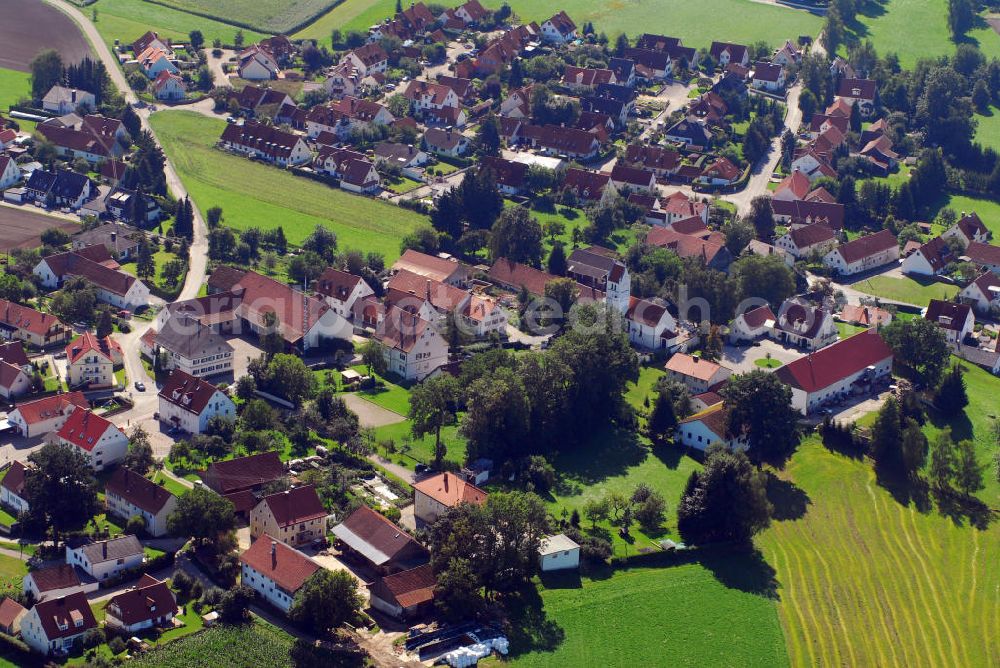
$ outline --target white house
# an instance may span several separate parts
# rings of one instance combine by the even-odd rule
[[[563,44],[577,39],[576,25],[564,11],[560,11],[547,20],[540,26],[542,37],[545,41],[555,44]]]
[[[607,303],[622,313],[627,312],[631,293],[631,283],[629,271],[623,262],[617,259],[613,251],[597,246],[575,249],[567,259],[567,275],[583,285],[605,293]]]
[[[162,72],[168,72],[172,74],[179,74],[179,70],[175,64],[171,61],[168,53],[156,47],[149,47],[137,57],[137,61],[142,71],[149,79],[153,80]]]
[[[790,298],[783,303],[774,326],[768,332],[771,337],[786,344],[803,347],[812,350],[818,349],[837,341],[839,334],[831,312],[822,307],[815,307],[803,300],[796,298]]]
[[[643,299],[631,296],[625,316],[628,326],[629,340],[635,346],[650,350],[666,349],[671,350],[678,340],[677,325],[676,321],[665,306]]]
[[[317,493],[314,485],[304,485],[266,496],[255,505],[250,514],[250,532],[251,540],[255,540],[264,535],[268,535],[294,547],[308,545],[314,540],[325,537],[327,513]]]
[[[507,315],[496,299],[488,295],[476,293],[470,293],[456,312],[460,321],[472,335],[478,338],[486,337],[493,332],[505,332],[508,321]]]
[[[237,68],[240,77],[247,80],[268,80],[277,78],[280,72],[280,68],[272,55],[265,49],[254,45],[240,53]]]
[[[941,235],[945,239],[953,238],[959,240],[964,248],[973,242],[984,243],[988,243],[992,236],[990,231],[975,212],[967,214],[962,212],[961,218],[950,228]]]
[[[114,577],[125,571],[141,566],[146,559],[142,544],[133,534],[91,543],[75,548],[66,545],[66,563],[80,569],[99,581]]]
[[[55,85],[47,92],[42,101],[42,109],[60,116],[76,112],[81,107],[90,110],[96,109],[96,98],[94,94],[83,90],[69,88],[59,85]]]
[[[105,506],[108,514],[115,516],[126,522],[135,515],[141,517],[145,523],[146,530],[152,537],[160,537],[167,534],[167,518],[176,508],[178,498],[163,487],[153,482],[144,476],[120,466],[114,472],[105,487]]]
[[[235,405],[229,397],[216,387],[203,379],[190,375],[179,369],[174,369],[158,394],[159,420],[165,424],[175,427],[189,434],[199,434],[205,431],[211,418],[218,416],[235,421],[236,415]]]
[[[88,629],[97,628],[97,623],[86,595],[81,592],[77,592],[64,597],[50,599],[39,603],[29,610],[21,621],[21,635],[25,643],[34,650],[45,655],[55,655],[68,653]]]
[[[539,546],[539,567],[542,572],[573,569],[579,569],[581,546],[564,534],[560,533],[541,539]]]
[[[806,258],[815,253],[823,255],[838,244],[835,232],[829,227],[819,222],[814,224],[796,228],[789,231],[776,240],[775,245],[798,259]]]
[[[899,262],[899,248],[897,238],[888,230],[883,230],[874,234],[863,236],[842,245],[828,252],[823,259],[823,264],[842,276],[852,275],[874,269],[889,264]]]
[[[0,157],[0,190],[3,190],[17,183],[21,178],[21,174],[19,169],[13,158],[9,156],[4,155]]]
[[[901,267],[903,273],[931,276],[941,273],[954,259],[953,252],[943,237],[938,236],[922,245],[903,260]]]
[[[289,610],[296,594],[310,576],[321,568],[320,565],[301,552],[275,539],[267,534],[263,534],[245,551],[240,555],[241,571],[241,583],[252,588],[267,602],[285,613]]]
[[[339,65],[348,65],[357,70],[362,78],[373,73],[385,73],[388,67],[388,55],[378,42],[372,42],[347,53],[339,60]]]
[[[184,99],[187,91],[183,78],[168,71],[161,71],[152,84],[154,95],[158,100],[165,101],[176,101]]]
[[[931,299],[924,313],[924,318],[937,324],[944,333],[947,340],[953,344],[962,343],[964,339],[972,333],[976,321],[970,304],[960,304],[947,301]]]
[[[729,434],[726,429],[727,413],[723,403],[717,403],[696,414],[690,416],[680,421],[676,431],[676,439],[685,446],[704,451],[713,443],[719,442],[724,444],[731,449],[745,450],[748,446],[745,436]]]
[[[414,514],[416,518],[428,524],[432,524],[439,517],[450,509],[462,503],[467,503],[480,505],[486,502],[487,493],[473,484],[461,477],[449,472],[443,472],[413,483],[414,495]]]
[[[201,378],[226,373],[232,373],[233,369],[234,348],[225,338],[211,328],[184,313],[175,317],[169,318],[159,330],[152,328],[140,339],[140,352],[152,360],[159,356],[165,370],[177,369],[192,376]]]
[[[776,376],[792,389],[792,406],[802,414],[807,415],[828,402],[841,400],[855,391],[870,390],[873,383],[890,375],[894,354],[875,329],[869,329],[807,355],[779,368],[775,372]]]
[[[699,394],[707,391],[712,387],[725,380],[732,374],[732,370],[719,364],[694,356],[678,352],[671,356],[665,366],[668,377],[681,382],[688,386],[693,394]]]
[[[407,380],[421,380],[432,371],[448,362],[448,344],[431,323],[398,307],[390,307],[376,329],[375,338],[383,344],[388,370]]]
[[[69,417],[78,407],[84,409],[89,408],[89,402],[81,391],[74,391],[64,394],[50,396],[20,404],[8,414],[8,421],[19,434],[27,438],[40,437],[60,429]]]
[[[106,626],[122,634],[133,634],[148,628],[172,625],[172,621],[177,611],[177,604],[175,596],[165,581],[161,581],[145,573],[135,587],[112,597],[105,607],[106,616],[105,620]]]
[[[8,469],[3,475],[3,479],[0,483],[0,503],[12,514],[16,516],[22,512],[26,512],[31,508],[24,493],[26,468],[20,461],[14,460]]]
[[[768,335],[779,319],[773,313],[769,306],[763,305],[739,314],[734,319],[730,325],[729,340],[734,343],[750,342],[764,336]]]
[[[97,589],[97,583],[91,583],[86,586],[82,585],[76,569],[71,565],[64,563],[60,563],[30,571],[23,579],[22,588],[24,595],[36,601],[59,598],[78,592],[92,591]]]
[[[757,62],[754,66],[752,77],[752,85],[755,89],[770,92],[775,92],[783,90],[786,82],[786,76],[785,69],[782,65],[778,64],[762,62]]]
[[[312,285],[318,297],[322,298],[339,316],[349,319],[352,317],[354,304],[359,300],[374,294],[373,290],[363,278],[334,268],[328,267]]]
[[[68,344],[65,350],[67,363],[66,380],[70,387],[76,388],[81,386],[100,387],[110,387],[116,384],[114,368],[123,364],[123,353],[119,344],[109,336],[99,339],[89,330],[77,339]]]
[[[112,269],[101,263],[105,260],[94,261],[83,253],[91,248],[86,248],[79,251],[71,251],[45,257],[36,266],[33,271],[43,286],[49,289],[56,289],[68,278],[74,276],[82,276],[95,286],[99,300],[122,309],[132,310],[149,305],[150,289],[141,281],[123,271]]]
[[[990,271],[986,271],[960,291],[959,295],[966,303],[970,303],[979,313],[988,314],[995,309],[1000,309],[1000,277]]]
[[[83,408],[76,408],[55,435],[54,441],[76,447],[95,470],[100,471],[122,461],[127,453],[128,445],[128,438],[122,430],[103,417]]]

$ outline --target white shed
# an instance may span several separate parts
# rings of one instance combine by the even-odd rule
[[[543,539],[539,547],[540,563],[540,569],[544,572],[569,569],[578,569],[580,560],[580,546],[564,534],[560,533]]]

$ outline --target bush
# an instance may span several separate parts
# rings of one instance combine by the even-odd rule
[[[132,515],[126,524],[125,531],[126,534],[138,534],[140,535],[145,533],[146,527],[144,519],[139,515]]]
[[[118,636],[114,636],[108,643],[109,650],[115,655],[123,653],[127,649],[126,644],[124,640]]]
[[[219,610],[222,621],[229,624],[242,623],[248,619],[249,608],[255,596],[254,590],[247,586],[243,585],[237,585],[224,593],[221,599]]]
[[[401,517],[401,513],[400,509],[395,506],[390,506],[385,509],[380,511],[386,518],[393,522],[398,522]]]
[[[179,602],[190,600],[191,589],[194,582],[193,578],[185,572],[181,570],[176,570],[173,575],[171,582],[174,589],[177,593]]]
[[[225,590],[215,586],[210,586],[202,593],[202,602],[208,606],[217,606],[220,602]]]
[[[86,649],[94,648],[104,643],[106,639],[105,633],[103,629],[99,627],[95,627],[87,630],[84,634],[82,639],[83,647]]]

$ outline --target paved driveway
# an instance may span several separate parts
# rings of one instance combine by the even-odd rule
[[[755,364],[756,360],[765,358],[769,352],[772,358],[780,361],[784,365],[802,357],[806,353],[797,349],[786,347],[770,339],[761,339],[756,346],[740,347],[728,345],[724,346],[722,361],[723,365],[733,370],[735,374],[745,373],[763,368]]]
[[[346,405],[359,416],[360,426],[375,428],[404,421],[406,417],[375,404],[353,393],[343,393],[342,397]]]

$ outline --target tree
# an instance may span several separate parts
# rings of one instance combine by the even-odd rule
[[[944,376],[935,394],[935,404],[945,417],[951,418],[960,414],[969,402],[962,367],[957,364],[953,364]]]
[[[446,450],[441,440],[441,430],[444,425],[454,420],[460,393],[458,382],[453,376],[446,374],[427,380],[413,388],[410,397],[410,408],[408,416],[412,422],[411,427],[414,438],[422,438],[425,434],[433,433],[435,437],[434,456],[434,469],[440,469]]]
[[[500,152],[501,140],[499,128],[499,124],[494,114],[491,112],[484,120],[478,131],[476,140],[478,152],[482,155],[491,156],[498,156]]]
[[[966,498],[972,498],[974,494],[984,488],[984,473],[985,467],[978,462],[975,445],[971,440],[964,439],[955,444],[956,458],[954,481],[957,488]]]
[[[32,96],[35,100],[41,100],[50,89],[63,81],[64,73],[64,66],[61,56],[55,50],[47,49],[39,53],[31,60],[29,67],[31,74]]]
[[[950,491],[952,482],[956,476],[957,463],[954,443],[951,436],[950,428],[945,428],[937,436],[932,444],[930,454],[929,475],[931,483],[941,494]]]
[[[112,334],[114,330],[112,316],[110,310],[104,309],[99,314],[97,318],[96,329],[96,334],[97,338],[102,339]]]
[[[550,274],[557,276],[564,276],[567,270],[567,259],[564,244],[560,241],[556,241],[550,253],[547,264],[547,269]]]
[[[945,336],[937,324],[923,318],[915,318],[911,320],[896,319],[879,332],[893,352],[897,361],[912,371],[917,380],[928,386],[932,387],[936,385],[949,359],[950,352]]]
[[[143,236],[138,245],[138,249],[136,255],[136,275],[140,278],[147,279],[155,275],[156,268],[151,245],[147,239]]]
[[[880,469],[895,471],[899,471],[902,463],[901,445],[903,428],[899,403],[895,397],[890,396],[880,410],[872,427],[871,434],[870,454]]]
[[[948,0],[948,24],[954,40],[959,41],[972,26],[977,14],[976,4],[971,0]]]
[[[203,487],[197,487],[185,493],[179,498],[175,511],[168,517],[167,524],[170,534],[179,537],[190,537],[202,543],[211,543],[235,528],[235,510],[231,501]]]
[[[774,235],[775,226],[773,218],[773,213],[771,197],[768,195],[759,195],[751,200],[751,213],[749,219],[750,224],[752,224],[756,232],[758,239],[769,243]]]
[[[730,271],[732,277],[738,282],[741,299],[756,298],[765,299],[776,311],[789,296],[795,295],[796,289],[795,276],[781,256],[775,255],[764,256],[749,255],[736,261]]]
[[[745,434],[749,447],[749,456],[758,464],[764,461],[783,462],[792,452],[798,443],[797,425],[799,414],[791,405],[791,390],[775,375],[758,369],[749,373],[731,377],[730,381],[722,391],[728,409],[727,432],[731,434]]]
[[[186,269],[186,265],[184,261],[179,259],[174,259],[167,262],[163,267],[161,271],[161,277],[167,285],[175,286],[179,281]]]
[[[462,435],[468,439],[469,459],[484,456],[505,459],[519,453],[529,433],[529,410],[527,394],[521,379],[510,368],[499,368],[492,375],[474,381],[466,390],[467,411],[460,428]]]
[[[622,56],[625,52],[631,46],[627,34],[621,33],[615,38],[615,56]]]
[[[823,45],[828,54],[835,54],[840,45],[843,44],[846,34],[846,29],[844,20],[836,6],[828,10],[822,33],[823,37]]]
[[[657,394],[647,422],[647,429],[650,439],[655,443],[663,443],[672,438],[678,422],[671,396],[666,391],[661,391]]]
[[[667,505],[663,497],[657,492],[645,488],[640,495],[640,488],[633,495],[632,501],[636,506],[634,513],[635,519],[644,530],[650,532],[658,530],[665,520]]]
[[[387,353],[383,344],[375,339],[370,339],[360,346],[360,353],[362,361],[367,367],[369,376],[373,375],[384,376],[387,371]]]
[[[610,514],[610,507],[605,497],[598,497],[590,500],[585,503],[584,510],[584,514],[591,523],[594,528],[598,522],[607,520]]]
[[[224,592],[220,600],[219,609],[221,620],[228,624],[239,624],[245,622],[249,619],[249,609],[255,598],[256,592],[247,585],[240,584]]]
[[[917,421],[912,418],[906,418],[901,440],[901,461],[903,472],[907,477],[914,479],[927,460],[928,450],[928,441]]]
[[[678,531],[686,542],[697,544],[725,541],[748,543],[754,535],[768,526],[773,509],[767,498],[765,474],[755,470],[744,453],[731,451],[719,443],[709,447],[704,469],[700,472],[693,472],[678,508]]]
[[[316,390],[316,378],[300,357],[292,354],[278,353],[273,356],[267,365],[264,385],[267,390],[284,398],[297,406],[314,395]]]
[[[148,434],[141,424],[137,424],[132,430],[129,436],[129,442],[128,451],[123,462],[123,466],[144,475],[147,472],[152,468],[155,462],[152,448]]]
[[[27,458],[35,466],[27,469],[25,484],[25,497],[29,504],[31,516],[39,521],[39,525],[52,528],[52,541],[58,545],[60,535],[66,532],[82,529],[98,511],[98,486],[90,465],[78,449],[73,446],[59,443],[48,443]]]
[[[453,622],[474,618],[483,610],[484,602],[480,592],[481,586],[469,560],[462,558],[452,558],[441,572],[437,574],[434,598],[437,610],[445,620]]]
[[[748,245],[750,241],[755,238],[756,231],[753,225],[740,218],[736,218],[723,227],[723,232],[725,236],[725,244],[727,249],[734,257],[738,257]]]
[[[219,225],[223,218],[223,211],[221,207],[217,206],[213,206],[208,209],[206,213],[206,220],[209,227],[213,228]]]
[[[357,590],[357,581],[352,574],[344,570],[332,571],[321,567],[307,579],[296,593],[288,613],[292,620],[319,635],[323,635],[353,618],[361,608],[363,601]]]
[[[542,234],[541,227],[537,220],[531,217],[527,209],[521,206],[512,206],[504,209],[492,227],[490,239],[490,252],[494,261],[502,258],[536,267],[540,266],[542,254]]]
[[[242,49],[244,42],[245,37],[242,30],[238,30],[234,36],[234,40],[233,44],[236,50]]]
[[[189,32],[189,42],[191,47],[196,50],[200,50],[204,44],[204,38],[202,32],[199,30],[193,30]]]

